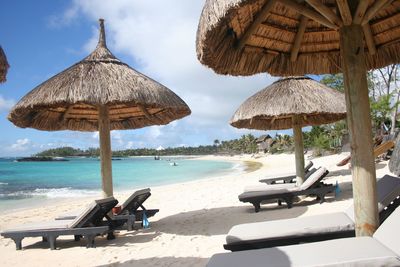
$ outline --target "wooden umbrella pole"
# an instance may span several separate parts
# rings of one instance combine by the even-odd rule
[[[376,177],[373,153],[372,132],[368,91],[364,50],[363,35],[363,30],[361,25],[352,24],[348,26],[343,26],[340,30],[340,44],[343,63],[348,126],[351,141],[353,193],[355,212],[356,236],[372,236],[378,226],[377,192],[376,187]]]
[[[293,132],[295,148],[296,171],[296,180],[298,185],[300,185],[304,182],[305,178],[304,165],[304,149],[303,145],[302,128],[302,120],[300,115],[294,115],[292,118],[293,128]]]
[[[106,197],[113,196],[112,171],[112,156],[110,136],[110,128],[109,111],[107,106],[102,105],[98,107],[99,113],[99,130],[100,152],[101,166],[102,186],[103,196]]]

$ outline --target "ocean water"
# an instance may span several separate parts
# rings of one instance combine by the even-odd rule
[[[0,159],[0,211],[16,208],[21,208],[27,205],[32,206],[45,200],[87,196],[98,196],[101,191],[100,160],[96,159],[83,158],[71,159],[67,161],[41,162],[16,162],[14,158]],[[161,160],[155,160],[151,157],[135,157],[112,161],[114,191],[129,191],[130,189],[183,182],[227,174],[234,171],[242,170],[243,166],[229,162],[219,161],[200,160],[184,157],[161,157]],[[177,166],[171,166],[171,162],[176,162]]]

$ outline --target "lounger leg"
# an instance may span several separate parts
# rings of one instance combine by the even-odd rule
[[[74,237],[74,241],[80,241],[80,240],[82,236],[80,235],[75,235]]]
[[[325,194],[322,194],[318,195],[319,201],[320,199],[320,204],[322,204],[325,200]]]
[[[133,214],[132,217],[130,215],[129,218],[127,220],[127,230],[129,231],[133,231],[134,228],[135,218]],[[142,223],[143,225],[143,222]]]
[[[22,248],[22,239],[24,238],[13,238],[11,239],[15,242],[16,246],[16,250],[21,250]]]
[[[87,241],[87,246],[85,247],[90,248],[94,248],[95,246],[94,242],[95,236],[96,235],[86,235],[85,237]]]
[[[292,208],[293,204],[293,198],[285,198],[284,201],[286,202],[288,209]]]
[[[107,236],[107,240],[111,240],[115,239],[115,235],[114,235],[113,231],[112,231],[108,233]]]
[[[56,249],[56,238],[59,236],[48,236],[49,246],[50,244],[50,249],[52,250]]]
[[[47,242],[48,241],[46,236],[43,236],[42,238],[42,242]]]
[[[260,207],[260,202],[256,203],[252,203],[255,209],[256,214],[258,211],[259,213]]]

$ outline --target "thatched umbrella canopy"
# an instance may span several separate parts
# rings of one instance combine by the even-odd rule
[[[297,183],[301,184],[304,180],[304,157],[301,127],[311,126],[331,123],[346,118],[346,107],[344,94],[328,87],[307,77],[291,77],[281,79],[250,97],[237,109],[230,122],[231,125],[237,128],[242,128],[262,130],[277,130],[293,128],[295,147]]]
[[[301,116],[301,127],[312,126],[331,123],[346,118],[346,107],[344,94],[312,79],[307,77],[302,76],[300,77],[289,77],[280,79],[269,86],[250,97],[237,109],[230,122],[231,125],[238,128],[242,128],[262,130],[279,130],[292,128],[292,116]]]
[[[353,193],[355,205],[356,235],[372,235],[378,225],[376,178],[371,136],[372,135],[366,73],[367,69],[378,68],[390,64],[400,62],[400,1],[386,0],[308,0],[301,1],[289,0],[207,0],[202,13],[197,34],[197,56],[202,63],[214,69],[217,73],[236,75],[250,75],[262,72],[285,76],[293,75],[333,73],[343,72],[345,80],[345,89],[348,123],[352,146]]]
[[[100,18],[100,35],[97,47],[89,56],[39,85],[26,95],[14,106],[7,118],[16,125],[23,128],[29,127],[41,130],[52,131],[60,130],[99,131],[102,169],[103,191],[105,196],[112,195],[110,130],[136,129],[152,125],[164,125],[174,120],[182,118],[190,114],[190,109],[182,99],[166,87],[135,70],[115,57],[108,49],[106,45],[104,23]]]
[[[0,83],[2,83],[6,81],[6,77],[8,69],[9,69],[9,65],[5,54],[1,46],[0,47]]]
[[[197,37],[197,56],[200,61],[220,74],[243,75],[251,75],[256,73],[267,72],[273,75],[294,75],[336,73],[343,72],[343,61],[340,54],[340,37],[339,30],[344,25],[349,25],[353,22],[362,25],[365,36],[365,42],[367,46],[365,63],[368,69],[378,68],[394,63],[400,62],[400,30],[399,1],[371,1],[363,0],[353,21],[347,0],[308,0],[304,1],[282,0],[231,0],[225,1],[207,0],[200,19]]]

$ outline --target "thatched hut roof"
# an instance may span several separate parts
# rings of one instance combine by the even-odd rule
[[[173,92],[161,84],[135,70],[115,57],[108,49],[106,45],[103,20],[100,20],[101,28],[99,42],[96,48],[89,56],[39,85],[20,100],[9,114],[8,119],[21,128],[29,127],[47,131],[62,130],[98,131],[98,105],[108,105],[111,130],[135,129],[151,125],[162,125],[189,115],[191,111],[184,101]]]
[[[197,33],[197,56],[200,61],[220,74],[243,75],[251,75],[257,73],[267,72],[273,75],[285,76],[292,75],[336,73],[342,72],[342,62],[340,54],[339,26],[352,24],[352,18],[346,1],[332,0],[317,1],[313,0],[301,1],[281,0],[277,1],[269,0],[207,0],[202,12]],[[400,1],[380,0],[369,1],[363,0],[358,11],[359,16],[355,18],[362,25],[365,36],[366,50],[366,64],[368,69],[378,68],[394,63],[400,62]]]
[[[261,136],[257,138],[255,142],[257,143],[261,143],[266,141],[268,139],[272,139],[272,137],[268,134],[266,135],[261,135]]]
[[[8,69],[9,69],[9,65],[5,54],[1,46],[0,47],[0,83],[2,83],[6,81],[6,77]]]
[[[275,130],[292,128],[292,115],[301,115],[302,121],[302,126],[307,126],[331,123],[346,118],[346,107],[344,94],[328,87],[307,77],[287,77],[279,80],[247,99],[238,109],[232,117],[230,124],[237,128],[242,128],[264,130],[276,129]]]

